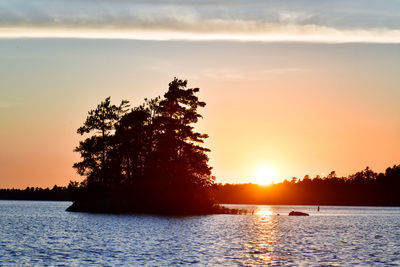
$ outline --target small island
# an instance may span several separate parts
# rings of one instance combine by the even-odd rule
[[[128,101],[124,100],[117,106],[111,104],[110,97],[101,102],[96,109],[89,111],[86,121],[77,131],[80,135],[87,135],[86,139],[80,142],[74,151],[80,153],[82,160],[74,165],[80,175],[86,177],[74,197],[74,202],[66,211],[113,213],[147,213],[181,215],[212,214],[221,213],[240,213],[244,211],[226,208],[216,204],[210,192],[215,186],[207,154],[210,150],[202,146],[203,140],[209,136],[194,131],[193,125],[202,117],[198,112],[198,108],[204,107],[206,103],[199,100],[196,94],[200,88],[187,88],[187,81],[175,78],[169,85],[168,91],[163,96],[145,100],[144,104],[130,109]]]

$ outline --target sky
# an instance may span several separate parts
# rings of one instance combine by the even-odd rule
[[[81,138],[75,131],[85,120],[87,112],[109,95],[116,105],[123,99],[130,100],[133,106],[141,103],[145,97],[150,98],[166,93],[168,83],[175,77],[187,79],[190,87],[200,87],[199,97],[208,104],[201,112],[204,117],[196,128],[210,135],[205,145],[210,148],[210,164],[218,182],[242,183],[253,182],[260,168],[267,167],[274,170],[274,182],[297,177],[323,175],[335,170],[338,175],[349,175],[368,166],[377,172],[400,162],[400,24],[400,0],[374,1],[369,0],[331,1],[185,0],[108,1],[100,0],[0,0],[0,188],[14,187],[66,185],[69,180],[83,180],[71,166],[80,156],[72,151]]]

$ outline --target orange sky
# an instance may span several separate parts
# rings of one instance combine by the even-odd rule
[[[72,152],[79,140],[76,130],[84,121],[88,111],[109,95],[115,103],[127,98],[135,105],[147,98],[162,95],[173,78],[189,79],[189,86],[201,88],[200,96],[207,104],[197,129],[210,135],[206,145],[211,148],[210,163],[218,182],[254,182],[256,173],[262,166],[275,172],[275,183],[285,178],[324,175],[335,169],[338,175],[349,175],[368,166],[377,172],[400,162],[400,29],[400,5],[398,0],[338,0],[334,1],[286,0],[263,0],[157,1],[101,1],[95,4],[89,1],[46,0],[3,0],[0,12],[0,187],[13,187],[66,185],[69,180],[82,180],[71,167],[80,158]]]
[[[0,39],[0,146],[0,187],[13,187],[66,185],[69,180],[82,180],[71,167],[79,159],[72,151],[80,139],[75,130],[84,122],[88,111],[109,95],[116,104],[123,98],[139,105],[145,97],[151,98],[164,93],[174,76],[189,80],[189,86],[200,87],[200,96],[208,105],[201,111],[204,117],[197,128],[210,136],[206,144],[212,150],[210,163],[218,182],[254,182],[256,170],[265,165],[275,168],[276,181],[295,176],[327,174],[334,169],[340,175],[348,175],[369,166],[375,171],[383,171],[386,167],[400,163],[400,108],[398,104],[400,80],[400,46],[396,44],[339,44],[305,43],[213,42],[54,39]]]

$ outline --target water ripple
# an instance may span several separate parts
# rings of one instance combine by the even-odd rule
[[[322,207],[320,213],[312,206],[247,206],[255,211],[253,215],[222,215],[179,217],[168,217],[144,215],[118,215],[70,213],[64,211],[70,202],[0,201],[0,265],[151,265],[201,265],[244,266],[267,265],[279,266],[284,265],[338,266],[343,265],[400,265],[400,208],[364,207]],[[310,213],[310,217],[292,217],[286,215],[292,210],[299,210]]]

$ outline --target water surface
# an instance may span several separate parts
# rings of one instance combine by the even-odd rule
[[[400,208],[388,207],[330,207],[322,206],[319,213],[316,206],[240,206],[254,210],[254,214],[244,215],[219,215],[180,217],[173,217],[142,215],[113,215],[64,212],[71,202],[7,201],[0,201],[0,265],[56,265],[179,265],[299,265],[400,265]],[[286,216],[292,209],[310,213],[310,217],[292,217]]]

